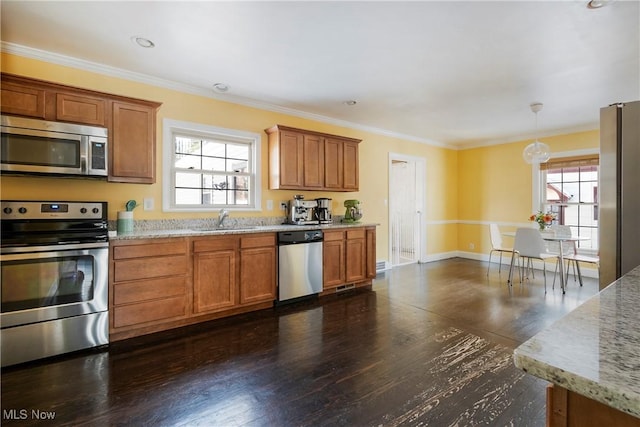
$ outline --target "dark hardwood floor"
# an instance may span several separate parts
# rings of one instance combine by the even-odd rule
[[[541,273],[534,280],[508,288],[504,267],[501,276],[493,266],[487,279],[485,263],[459,258],[425,264],[404,266],[378,275],[371,290],[357,291],[257,312],[112,344],[108,349],[86,351],[1,370],[3,425],[106,425],[161,426],[184,425],[221,426],[415,426],[483,425],[544,426],[545,383],[513,367],[512,352],[515,347],[599,291],[596,279],[586,279],[582,289],[571,278],[566,296],[557,288],[544,295]],[[37,416],[56,416],[53,421],[37,420]]]

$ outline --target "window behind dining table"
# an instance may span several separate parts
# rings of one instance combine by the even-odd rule
[[[540,165],[540,170],[542,183],[541,187],[542,191],[541,199],[544,210],[556,213],[556,220],[558,224],[571,226],[572,234],[590,238],[589,239],[578,242],[580,251],[587,253],[598,253],[598,189],[599,155],[590,155],[556,158]]]

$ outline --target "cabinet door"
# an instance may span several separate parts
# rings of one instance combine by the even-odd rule
[[[97,126],[105,126],[105,107],[106,101],[100,98],[60,93],[56,93],[56,120],[78,123]]]
[[[318,189],[324,187],[324,149],[323,138],[316,135],[303,135],[303,164],[304,186],[311,189],[318,188]]]
[[[376,275],[376,232],[375,228],[366,228],[366,272],[367,278],[374,278]]]
[[[236,280],[236,250],[223,250],[219,251],[194,253],[193,261],[194,313],[200,313],[214,311],[230,308],[236,305],[236,289],[237,285]]]
[[[10,83],[3,81],[1,89],[0,107],[3,114],[16,115],[44,119],[45,117],[45,90],[33,88],[14,83]]]
[[[366,279],[366,252],[365,229],[347,230],[347,237],[345,247],[345,279],[347,283],[360,281]]]
[[[272,301],[275,299],[276,285],[276,247],[263,247],[261,248],[242,249],[240,257],[240,303],[245,304],[266,301]]]
[[[357,191],[359,188],[359,171],[358,144],[353,142],[345,141],[343,147],[343,182],[342,189],[350,191]]]
[[[323,246],[323,289],[339,286],[345,283],[345,257],[343,232],[325,232]]]
[[[343,145],[343,140],[332,138],[325,138],[324,143],[324,184],[326,188],[340,190],[343,188],[343,173],[344,167],[343,162],[344,158]]]
[[[155,107],[122,102],[112,102],[112,121],[109,136],[111,148],[109,180],[118,182],[155,183]]]
[[[304,161],[303,157],[304,153],[304,146],[303,135],[297,132],[285,131],[281,131],[279,144],[280,170],[280,187],[302,187],[304,184],[304,177],[303,173]]]

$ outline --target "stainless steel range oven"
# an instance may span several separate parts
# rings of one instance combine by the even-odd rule
[[[82,349],[108,344],[108,235],[106,202],[43,202],[11,200],[1,202],[0,210],[1,246],[0,260],[1,302],[0,324],[2,367]]]

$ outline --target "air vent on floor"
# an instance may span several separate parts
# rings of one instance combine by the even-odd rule
[[[389,269],[389,268],[386,261],[382,260],[383,261],[377,261],[376,264],[376,272],[380,272]]]
[[[353,289],[355,289],[355,284],[347,284],[339,286],[336,289],[336,293],[337,293]]]

